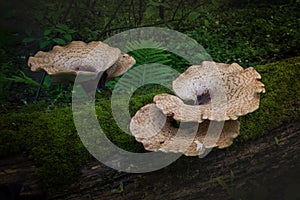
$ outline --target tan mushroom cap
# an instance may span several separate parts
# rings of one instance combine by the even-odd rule
[[[173,89],[176,95],[185,100],[194,100],[195,95],[195,91],[199,86],[206,87],[219,86],[223,86],[224,82],[227,83],[227,77],[231,74],[235,74],[243,72],[243,68],[236,63],[230,64],[221,63],[217,63],[210,61],[205,61],[198,65],[192,65],[183,73],[176,79],[173,82]],[[257,79],[260,79],[259,73],[258,75]]]
[[[200,65],[194,65],[190,67],[173,82],[173,90],[179,97],[185,100],[195,100],[197,97],[197,90],[200,88],[207,88],[211,93],[212,99],[209,103],[201,105],[185,105],[180,99],[175,96],[165,94],[157,95],[154,100],[159,108],[168,116],[173,115],[176,120],[183,121],[192,121],[201,122],[206,119],[219,121],[232,120],[236,120],[238,117],[254,111],[259,108],[260,94],[265,92],[264,84],[259,81],[261,77],[255,69],[251,67],[244,69],[235,63],[230,65],[229,64],[217,63],[205,61]],[[223,101],[214,100],[214,95],[218,100],[218,95],[225,100]],[[224,109],[221,114],[218,110]],[[219,88],[223,93],[218,91]]]
[[[50,75],[65,72],[74,72],[81,71],[94,72],[105,71],[116,62],[121,54],[120,50],[117,48],[111,47],[104,43],[99,41],[95,41],[87,43],[80,41],[74,41],[69,44],[65,46],[54,46],[52,50],[48,52],[39,51],[34,57],[30,57],[28,61],[28,66],[30,66],[31,70],[34,71],[41,69],[43,69]]]
[[[122,54],[116,62],[110,67],[106,70],[107,74],[107,79],[115,78],[116,77],[120,76],[133,66],[136,62],[134,58],[126,54]],[[72,83],[75,79],[78,72],[71,71],[67,71],[65,72],[61,72],[57,73],[54,75],[52,75],[51,80],[55,82],[68,82]],[[81,76],[81,81],[87,80],[86,81],[96,78],[97,73],[96,75],[94,72],[83,71],[79,72],[85,76]]]
[[[154,97],[154,104],[148,104],[140,109],[131,120],[130,130],[137,140],[143,143],[145,149],[152,151],[175,152],[180,152],[186,155],[191,156],[200,155],[205,153],[205,149],[215,147],[223,148],[229,146],[233,143],[233,139],[238,136],[240,127],[239,122],[235,119],[259,108],[259,94],[265,92],[264,85],[259,81],[261,78],[254,68],[251,67],[244,69],[236,63],[230,64],[209,62],[205,61],[200,65],[194,65],[190,67],[173,82],[173,89],[179,97],[168,94],[159,94]],[[225,124],[218,138],[217,129],[215,134],[214,129],[208,133],[211,121],[219,125]],[[186,126],[178,128],[173,124],[177,121],[183,122]],[[185,104],[182,100],[194,100],[195,104],[191,105]]]
[[[181,99],[176,96],[164,93],[163,94],[159,94],[154,97],[154,102],[156,103],[156,107],[160,109],[164,115],[174,118],[176,121],[185,122],[196,122],[201,123],[205,120],[210,118],[211,114],[211,104],[201,105],[189,105],[184,103]],[[221,121],[225,121],[223,120],[218,120]],[[226,119],[224,120],[228,120],[230,119]]]
[[[107,78],[112,78],[117,77],[123,74],[136,63],[135,59],[132,57],[126,54],[122,54],[116,62],[116,63],[111,66],[106,72],[107,72]]]
[[[72,82],[75,78],[78,73],[85,75],[87,80],[91,78],[95,78],[98,72],[105,71],[111,67],[114,67],[109,72],[109,77],[115,77],[120,75],[127,71],[136,61],[130,56],[126,55],[122,55],[120,49],[112,47],[100,41],[95,41],[88,43],[80,41],[74,41],[69,44],[65,46],[54,46],[52,50],[48,52],[39,51],[34,56],[29,58],[28,65],[32,71],[36,71],[41,69],[45,70],[48,74],[52,76],[52,80],[58,82]]]
[[[155,104],[148,104],[140,109],[135,115],[132,119],[130,125],[130,130],[133,135],[137,141],[143,143],[145,149],[151,151],[173,152],[177,153],[178,152],[182,153],[188,156],[194,156],[201,155],[204,151],[205,148],[217,147],[222,148],[230,146],[232,143],[234,138],[238,136],[239,132],[239,121],[226,121],[220,136],[215,145],[211,145],[209,141],[217,139],[211,137],[211,136],[205,134],[207,133],[210,121],[206,120],[200,124],[198,128],[180,128],[181,132],[178,134],[179,129],[172,125],[174,121],[172,117],[167,117],[157,108]],[[199,148],[199,144],[203,144],[203,148]],[[193,134],[194,130],[198,130],[196,134]]]

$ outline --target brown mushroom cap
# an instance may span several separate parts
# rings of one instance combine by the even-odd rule
[[[107,79],[117,77],[123,74],[136,63],[135,59],[132,57],[126,54],[122,54],[116,62],[116,63],[111,66],[106,72],[107,72]]]
[[[201,105],[190,106],[188,105],[183,105],[183,102],[179,99],[177,97],[165,94],[156,96],[154,100],[159,108],[167,115],[174,115],[175,120],[184,121],[194,121],[201,122],[205,119],[220,121],[229,120],[236,120],[238,117],[254,111],[259,108],[260,94],[265,92],[264,84],[259,81],[262,78],[254,68],[250,67],[245,70],[236,63],[229,65],[230,64],[217,63],[205,61],[200,65],[194,65],[190,67],[173,82],[173,90],[179,97],[185,100],[193,100],[197,99],[197,93],[200,88],[204,88],[211,92],[212,100],[211,102]],[[224,95],[225,102],[214,101],[213,96]],[[221,115],[217,112],[218,108],[224,108],[225,113]],[[219,91],[215,88],[220,88],[224,90],[224,94],[213,91]]]
[[[143,143],[145,149],[152,151],[175,152],[180,152],[186,155],[191,156],[200,155],[205,153],[205,149],[215,147],[223,148],[231,145],[234,138],[238,136],[240,127],[239,123],[236,119],[240,116],[244,115],[257,109],[259,105],[259,94],[265,92],[264,85],[259,81],[261,78],[254,68],[250,67],[244,70],[242,67],[235,63],[230,65],[228,64],[209,62],[205,61],[200,65],[194,65],[190,67],[173,82],[173,89],[179,97],[168,94],[159,94],[154,97],[154,104],[149,104],[141,108],[132,119],[130,125],[130,130],[137,140]],[[218,128],[209,129],[212,121],[220,127],[224,123],[220,136],[218,138]],[[183,127],[177,128],[174,124],[175,120],[188,125]],[[195,104],[191,105],[185,104],[182,100],[190,100],[194,100]]]
[[[108,74],[109,78],[119,76],[125,72],[135,63],[134,59],[126,54],[122,55],[120,49],[112,47],[104,43],[99,41],[95,41],[88,43],[80,41],[74,41],[69,44],[65,46],[54,46],[52,50],[48,52],[39,51],[34,57],[30,57],[28,61],[28,65],[32,71],[36,71],[41,69],[45,70],[48,74],[52,76],[52,80],[58,82],[70,82],[74,81],[75,77],[79,72],[87,77],[83,80],[96,76],[98,72],[105,71],[110,68],[114,68],[109,70]]]
[[[104,71],[114,64],[118,59],[121,54],[120,50],[117,48],[111,47],[106,44],[99,41],[95,41],[87,43],[80,41],[74,41],[69,44],[65,46],[54,46],[52,50],[48,52],[39,51],[34,57],[30,57],[28,61],[28,66],[30,66],[31,70],[34,71],[41,69],[43,69],[50,75],[62,72],[73,72],[82,71],[95,72]]]
[[[183,73],[176,79],[173,82],[173,89],[176,95],[185,100],[194,100],[197,87],[201,86],[206,87],[211,87],[216,85],[214,84],[221,84],[215,86],[222,86],[229,74],[235,74],[243,72],[243,68],[236,63],[230,64],[221,63],[217,63],[210,61],[205,61],[198,65],[192,65]],[[258,78],[260,79],[260,75]]]
[[[143,143],[145,149],[151,151],[174,152],[180,152],[188,156],[192,156],[201,155],[206,147],[213,147],[218,146],[219,148],[223,148],[231,145],[234,139],[239,133],[239,121],[226,121],[220,136],[215,145],[211,146],[208,142],[213,139],[210,135],[206,136],[210,122],[209,120],[205,120],[203,123],[199,124],[196,135],[193,134],[193,128],[181,128],[181,131],[179,135],[177,135],[179,129],[172,125],[174,123],[174,119],[170,116],[166,117],[156,106],[155,104],[148,104],[140,109],[135,115],[132,119],[130,125],[130,130],[136,139],[138,141]],[[200,149],[196,146],[201,142],[204,148]]]
[[[184,104],[184,103],[181,99],[176,96],[164,93],[163,94],[159,94],[154,97],[154,102],[156,103],[156,107],[160,109],[163,113],[165,115],[173,118],[177,121],[184,122],[195,122],[202,123],[205,119],[210,119],[211,115],[211,104],[201,105],[190,105]],[[219,116],[214,116],[215,120]],[[221,119],[217,121],[225,121]],[[224,120],[230,120],[228,119],[230,118],[226,119]]]

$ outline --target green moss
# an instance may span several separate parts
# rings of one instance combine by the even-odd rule
[[[118,96],[119,100],[113,109],[118,111],[114,113],[115,116],[112,115],[111,104],[111,99],[108,97],[102,99],[102,96],[98,96],[96,107],[96,111],[101,127],[105,133],[108,138],[115,144],[119,147],[125,150],[133,152],[140,152],[145,151],[141,143],[136,142],[135,138],[123,132],[120,128],[115,122],[114,117],[119,117],[118,120],[119,125],[125,129],[129,134],[128,119],[123,119],[122,115],[129,109],[130,116],[132,116],[143,106],[149,103],[153,103],[153,97],[157,94],[165,92],[169,92],[167,88],[162,87],[155,85],[153,85],[146,88],[141,88],[136,91],[131,97],[128,108],[126,101],[122,101],[122,96],[120,95]]]
[[[50,109],[43,105],[37,104],[33,104],[20,109],[13,109],[12,113],[1,114],[0,119],[0,128],[1,132],[0,137],[0,156],[2,157],[23,151],[27,151],[38,167],[38,174],[40,178],[46,186],[58,186],[65,185],[77,179],[81,168],[91,156],[84,147],[77,134],[73,121],[71,108],[67,107],[66,108],[58,107]],[[299,117],[299,94],[300,86],[299,77],[300,57],[296,57],[291,59],[276,63],[256,67],[257,71],[262,75],[262,81],[266,87],[266,93],[261,96],[261,102],[260,107],[257,111],[240,118],[241,126],[241,133],[237,140],[244,141],[261,136],[273,128],[278,126],[288,121]],[[122,149],[135,152],[143,152],[144,150],[141,144],[135,141],[133,137],[123,132],[116,124],[111,113],[110,103],[110,95],[104,94],[97,94],[97,100],[95,108],[101,126],[108,138]],[[153,96],[160,93],[169,91],[165,88],[154,87],[154,89],[142,89],[135,92],[130,101],[130,114],[132,115],[141,107],[152,102]],[[123,109],[125,105],[120,101],[119,109]]]
[[[241,133],[237,140],[243,141],[255,138],[260,136],[288,121],[293,120],[299,117],[300,81],[299,79],[300,75],[300,57],[294,58],[270,64],[255,67],[262,77],[262,81],[265,85],[266,93],[261,95],[261,100],[259,109],[256,111],[240,118],[239,119],[241,123]]]
[[[89,155],[81,143],[77,135],[73,122],[71,110],[68,108],[56,108],[52,110],[44,111],[37,111],[31,110],[30,113],[27,107],[25,112],[13,113],[1,115],[1,119],[0,126],[2,131],[0,137],[2,142],[0,146],[0,157],[7,156],[7,155],[24,151],[27,151],[35,163],[38,168],[38,174],[42,182],[47,186],[60,186],[74,181],[78,177],[81,167],[85,162]],[[34,105],[30,107],[34,110]],[[39,108],[38,104],[35,108]]]

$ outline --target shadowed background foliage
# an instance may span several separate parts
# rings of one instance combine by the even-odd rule
[[[39,50],[50,50],[55,44],[64,45],[73,40],[82,40],[87,42],[94,40],[103,40],[115,34],[132,28],[150,26],[160,26],[176,30],[186,34],[194,39],[202,45],[215,61],[230,63],[236,62],[245,67],[267,63],[294,56],[299,55],[299,23],[300,8],[298,0],[281,0],[273,1],[265,0],[261,1],[251,0],[236,1],[206,0],[197,1],[193,0],[186,1],[180,0],[173,1],[169,0],[111,0],[107,1],[87,0],[80,1],[76,0],[56,1],[36,0],[13,1],[4,0],[0,1],[1,9],[1,37],[0,56],[1,82],[0,93],[2,103],[10,103],[25,104],[31,101],[36,88],[31,86],[35,84],[29,80],[39,81],[40,73],[31,73],[26,64],[28,56],[32,55]],[[62,87],[46,81],[45,87],[50,87],[43,100],[60,101],[69,102],[69,97]],[[186,63],[177,61],[173,68],[183,71],[187,67]]]
[[[74,127],[70,105],[72,86],[51,83],[48,75],[42,87],[42,94],[37,104],[32,103],[41,73],[37,72],[30,72],[26,64],[28,57],[40,50],[49,51],[55,44],[64,45],[73,40],[91,41],[96,40],[103,40],[117,33],[133,28],[151,26],[165,27],[179,31],[186,34],[201,44],[215,61],[228,63],[237,62],[243,67],[254,66],[262,76],[262,81],[266,86],[266,94],[262,95],[260,110],[241,118],[241,134],[237,139],[236,146],[250,139],[261,137],[273,128],[290,121],[299,118],[299,69],[300,9],[299,0],[245,0],[241,1],[235,0],[175,0],[105,0],[101,1],[93,0],[68,0],[64,1],[30,0],[0,0],[0,23],[0,101],[1,105],[0,128],[0,158],[22,152],[26,152],[38,168],[38,175],[46,186],[56,186],[65,185],[77,179],[81,168],[91,157],[80,142]],[[112,119],[110,108],[110,94],[104,93],[97,93],[96,111],[106,133],[111,140],[122,148],[132,151],[139,152],[144,151],[142,146],[131,137],[120,130]],[[184,59],[165,51],[144,49],[130,54],[136,57],[138,64],[156,62],[166,64],[181,72],[185,70],[189,65]],[[170,92],[163,88],[156,86],[150,86],[136,91],[130,102],[130,109],[132,116],[142,105],[152,102],[153,95],[164,92]],[[108,82],[107,86],[112,89],[118,78]]]

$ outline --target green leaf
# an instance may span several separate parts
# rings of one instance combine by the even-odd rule
[[[39,43],[40,48],[42,49],[46,47],[51,44],[51,42],[47,40],[41,40]]]
[[[123,183],[121,180],[119,187],[116,189],[111,190],[112,193],[117,193],[118,194],[123,192],[124,190]]]
[[[274,137],[275,143],[277,145],[279,145],[279,139],[276,137]]]
[[[54,42],[59,45],[65,45],[66,43],[63,39],[59,38],[54,38],[53,41]]]
[[[151,0],[148,2],[148,6],[153,6],[158,7],[162,4],[160,2],[156,2],[152,0]]]
[[[50,29],[46,29],[44,32],[44,36],[47,36],[51,34],[52,30]]]
[[[217,8],[221,5],[220,4],[218,0],[212,0],[212,2],[211,2],[214,7]]]
[[[221,177],[217,177],[216,179],[219,185],[220,185],[224,188],[222,189],[228,189],[228,188],[227,184],[223,181]]]
[[[63,24],[59,24],[55,26],[58,28],[58,29],[66,31],[70,29],[69,28],[67,25]]]
[[[153,6],[150,6],[146,9],[145,14],[145,18],[148,19],[149,19],[157,15],[158,15],[158,9],[157,8]]]
[[[204,21],[204,25],[207,27],[209,27],[209,22],[206,18]]]
[[[51,81],[51,77],[48,75],[47,74],[44,80],[43,85],[45,88],[49,88],[52,82]]]
[[[72,36],[69,34],[64,34],[64,38],[69,41],[73,40],[72,39]]]
[[[231,179],[234,179],[235,177],[234,173],[231,169],[230,174]]]
[[[76,33],[77,31],[73,29],[69,29],[67,32],[70,34]]]
[[[200,13],[196,12],[191,12],[188,16],[188,20],[193,21],[197,19],[200,15]]]
[[[32,79],[33,78],[27,76],[24,72],[20,71],[21,75],[22,76],[13,76],[9,78],[5,78],[8,80],[9,80],[19,83],[23,83],[34,86],[35,87],[41,87],[45,89],[46,87],[40,84],[36,81]]]
[[[206,60],[207,59],[206,56],[200,53],[199,53],[195,55],[197,56],[196,57],[200,58],[202,60]]]

